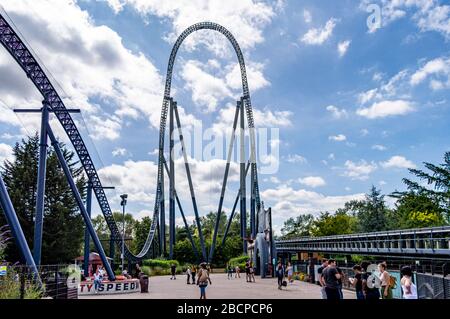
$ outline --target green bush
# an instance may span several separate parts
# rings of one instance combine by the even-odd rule
[[[183,274],[186,270],[189,264],[185,264],[181,266],[178,261],[174,260],[151,259],[143,261],[143,265],[141,268],[144,273],[149,276],[154,276],[171,275],[171,268],[172,264],[176,265],[177,269],[176,274]]]
[[[175,264],[177,268],[178,269],[180,265],[178,261],[177,260],[173,260],[153,259],[147,259],[149,260],[144,260],[143,264],[144,266],[155,267],[159,267],[165,269],[171,269],[169,268],[173,265],[171,264]]]
[[[247,261],[250,257],[247,255],[243,255],[241,256],[232,258],[228,261],[228,265],[232,266],[234,269],[236,266],[240,266],[239,267],[242,271],[245,270],[245,265]]]

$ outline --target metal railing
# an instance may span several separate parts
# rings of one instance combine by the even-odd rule
[[[277,240],[276,245],[277,251],[281,253],[286,252],[318,252],[341,253],[373,255],[394,255],[450,258],[450,226],[444,227],[438,227],[390,231],[331,236],[317,237],[303,237],[287,240]]]

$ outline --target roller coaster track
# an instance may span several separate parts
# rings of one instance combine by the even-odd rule
[[[91,157],[83,140],[72,118],[65,105],[44,71],[25,44],[3,16],[0,13],[0,42],[20,66],[39,91],[54,113],[64,129],[72,144],[78,156],[87,176],[90,181],[102,212],[113,237],[117,242],[121,244],[121,234],[113,217],[112,211],[103,188],[99,177]],[[132,254],[128,247],[125,248],[125,256],[128,260],[135,261],[144,258],[150,250],[150,248],[156,229],[156,221],[159,213],[155,211],[153,217],[153,222],[146,242],[140,253],[136,255]]]
[[[40,65],[29,49],[1,13],[0,16],[0,42],[20,66],[44,98],[43,103],[47,103],[61,124],[72,144],[77,154],[89,180],[113,239],[119,244],[122,245],[121,234],[115,221],[108,201],[96,169],[85,143],[70,114],[56,90]],[[243,97],[250,136],[251,151],[250,155],[252,204],[257,211],[261,208],[257,174],[255,147],[254,121],[243,54],[234,36],[225,28],[215,23],[209,22],[203,22],[192,25],[182,32],[174,44],[169,60],[160,120],[157,186],[152,222],[145,244],[139,253],[135,256],[125,245],[125,258],[130,261],[135,262],[147,257],[151,252],[151,246],[154,241],[158,223],[160,208],[164,208],[164,141],[168,110],[168,106],[171,101],[170,94],[173,68],[177,52],[185,38],[193,32],[204,29],[214,30],[224,35],[231,43],[236,53],[239,63],[241,74],[243,93]],[[191,180],[190,182],[195,214],[202,247],[203,257],[206,261],[206,256],[201,228]]]
[[[231,44],[237,56],[241,74],[242,87],[243,93],[243,100],[245,107],[248,128],[250,135],[250,143],[251,151],[250,155],[251,171],[251,188],[252,198],[255,202],[257,211],[261,208],[257,174],[255,147],[255,128],[248,83],[244,58],[242,52],[238,43],[229,30],[219,24],[211,22],[201,22],[190,26],[181,33],[177,39],[172,49],[168,63],[163,101],[160,122],[159,149],[158,182],[158,186],[161,182],[161,178],[163,173],[163,158],[165,129],[167,120],[168,108],[171,101],[171,88],[173,69],[177,53],[183,41],[192,33],[201,30],[211,30],[219,32],[227,38]],[[205,248],[201,231],[201,227],[196,206],[195,197],[191,186],[191,192],[198,230],[202,247],[203,258],[206,259]],[[219,210],[217,218],[212,247],[210,254],[210,260],[212,257],[217,232],[217,228],[220,212]],[[157,194],[157,203],[159,198],[159,194]]]

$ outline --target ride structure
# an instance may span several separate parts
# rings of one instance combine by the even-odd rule
[[[43,97],[41,116],[40,153],[38,170],[36,211],[33,258],[30,258],[30,251],[19,225],[5,187],[0,194],[3,208],[8,217],[8,222],[14,231],[14,237],[26,263],[35,267],[40,264],[45,186],[47,140],[50,139],[84,219],[87,229],[105,265],[109,278],[114,281],[115,276],[107,261],[106,255],[91,223],[90,212],[92,203],[91,194],[93,191],[111,234],[111,246],[124,247],[124,256],[129,262],[138,262],[143,259],[167,254],[164,180],[166,174],[169,179],[169,257],[173,257],[173,250],[175,242],[175,210],[177,205],[184,222],[193,251],[200,261],[212,262],[214,255],[226,189],[229,170],[238,121],[240,125],[240,187],[222,241],[224,243],[239,200],[240,210],[241,236],[243,240],[243,251],[247,253],[247,201],[250,205],[250,238],[256,240],[261,256],[267,256],[272,246],[272,236],[266,236],[267,230],[266,224],[268,214],[262,207],[260,199],[256,158],[255,131],[253,115],[244,59],[242,52],[234,36],[224,26],[211,22],[203,22],[192,25],[182,32],[173,46],[169,60],[160,120],[158,166],[156,195],[151,224],[146,241],[138,254],[133,254],[122,241],[122,235],[113,217],[112,211],[93,161],[70,113],[77,111],[67,109],[45,72],[31,52],[5,17],[0,12],[0,42],[19,65],[36,87]],[[242,88],[242,97],[237,101],[231,141],[229,147],[211,247],[207,255],[196,197],[185,146],[177,103],[171,95],[171,86],[173,69],[177,52],[183,41],[194,32],[205,29],[216,31],[224,35],[231,43],[237,56],[241,72]],[[185,167],[200,243],[200,254],[198,251],[187,223],[183,209],[175,187],[175,168],[173,154],[175,125],[182,148]],[[49,115],[53,113],[63,128],[80,160],[88,181],[88,198],[86,208],[74,183],[49,122]],[[164,155],[165,131],[169,116],[169,166]],[[248,161],[246,157],[244,143],[245,117],[250,139],[250,152]],[[267,272],[267,258],[263,257],[259,261],[262,276]],[[247,198],[246,176],[250,170],[250,197]]]

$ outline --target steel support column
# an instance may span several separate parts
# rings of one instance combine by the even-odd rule
[[[73,179],[69,168],[63,154],[57,141],[50,127],[47,124],[47,133],[51,141],[53,147],[60,163],[73,194],[78,205],[82,215],[85,223],[89,231],[91,237],[99,254],[108,275],[109,280],[115,280],[115,275],[108,261],[100,241],[96,233],[90,218],[88,215],[81,196]]]
[[[42,104],[41,125],[39,151],[38,173],[37,180],[37,188],[35,217],[34,230],[33,254],[36,265],[40,265],[41,261],[42,241],[45,198],[46,165],[47,155],[47,127],[49,116],[49,105],[45,98]]]
[[[174,196],[175,186],[175,176],[174,153],[173,155],[174,147],[174,106],[178,103],[171,99],[169,107],[170,108],[169,123],[169,168],[170,166],[169,173],[169,258],[173,260],[173,252],[175,241],[175,200]]]
[[[7,191],[6,187],[0,173],[0,203],[13,237],[23,260],[31,269],[34,274],[36,279],[40,287],[41,283],[38,271],[33,257],[26,240],[15,211]]]
[[[203,260],[205,261],[207,260],[206,249],[201,225],[200,218],[198,211],[197,203],[194,190],[193,185],[190,169],[185,146],[184,139],[182,132],[181,124],[179,115],[177,105],[174,105],[174,110],[176,122],[179,134],[179,138],[182,150],[185,166],[186,173],[188,180],[189,188],[193,205],[194,212],[199,236]]]
[[[109,252],[109,258],[111,258],[111,267],[114,268],[115,250],[115,240],[112,234],[110,235]]]
[[[246,254],[247,252],[247,243],[245,239],[247,230],[246,209],[246,188],[245,165],[245,136],[244,132],[245,126],[245,118],[243,98],[242,97],[238,103],[240,110],[240,209],[241,231],[241,236],[243,240],[243,253]]]
[[[88,275],[89,264],[90,244],[90,235],[88,230],[86,226],[85,230],[84,239],[84,262],[83,267],[85,276],[87,277]],[[90,218],[91,217],[92,201],[92,184],[89,180],[87,185],[86,204],[86,210],[89,217]]]
[[[214,255],[214,253],[219,226],[220,224],[220,219],[222,215],[222,209],[226,188],[229,171],[233,149],[235,138],[235,133],[238,119],[239,115],[239,104],[237,103],[233,124],[232,133],[229,146],[225,170],[219,202],[217,213],[216,221],[213,236],[212,243],[208,260],[211,262]]]

